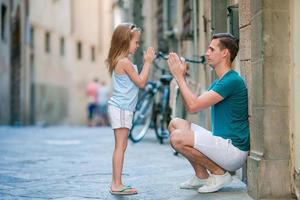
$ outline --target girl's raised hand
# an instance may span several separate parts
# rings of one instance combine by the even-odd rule
[[[155,52],[153,47],[149,47],[145,53],[144,51],[144,62],[147,63],[151,63],[153,60],[155,56]]]

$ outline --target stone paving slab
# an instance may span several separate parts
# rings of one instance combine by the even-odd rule
[[[207,194],[200,194],[195,190],[180,190],[178,184],[193,175],[192,169],[184,158],[174,155],[168,144],[159,144],[153,132],[148,132],[146,137],[139,143],[135,144],[129,143],[125,159],[123,176],[124,182],[137,188],[139,195],[121,197],[112,195],[108,192],[111,179],[111,159],[114,143],[112,130],[108,128],[62,127],[51,127],[47,128],[37,127],[14,128],[8,127],[0,127],[0,199],[57,199],[61,200],[86,199],[96,199],[111,200],[116,199],[127,200],[187,200],[194,199],[209,200],[213,199],[226,200],[251,200],[246,191],[246,186],[236,178],[232,183],[217,193]]]

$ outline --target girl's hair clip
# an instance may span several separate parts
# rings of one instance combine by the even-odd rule
[[[135,31],[140,32],[143,30],[139,27],[133,24],[133,25],[130,26],[130,28],[131,32]]]

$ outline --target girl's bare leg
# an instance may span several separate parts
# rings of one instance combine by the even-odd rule
[[[127,147],[128,139],[128,129],[126,128],[120,128],[118,129],[114,129],[115,141],[115,148],[113,153],[112,164],[112,179],[111,190],[113,191],[117,191],[123,188],[124,188],[124,186],[122,182],[122,172],[124,160],[124,155]],[[131,189],[134,190],[136,189]]]

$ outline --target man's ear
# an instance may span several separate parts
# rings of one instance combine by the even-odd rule
[[[222,56],[224,57],[228,57],[226,56],[230,57],[230,53],[228,49],[226,48],[225,47],[222,51]]]

